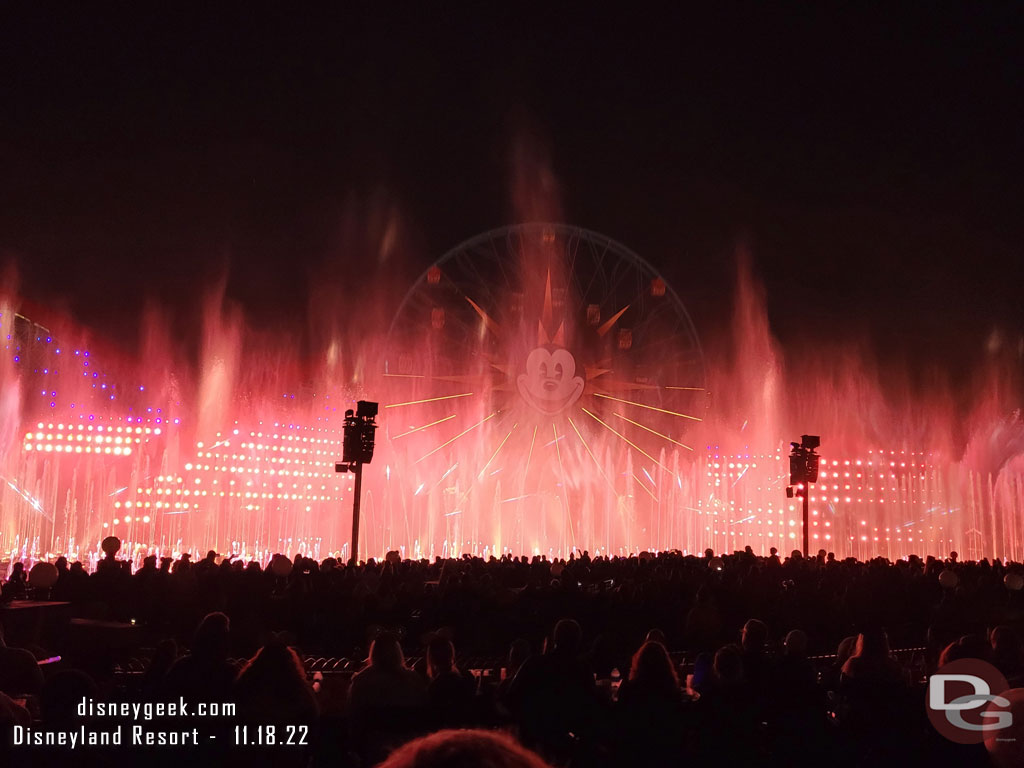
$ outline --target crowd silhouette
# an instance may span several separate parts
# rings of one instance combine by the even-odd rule
[[[986,747],[953,745],[929,726],[924,705],[925,677],[941,665],[959,658],[981,658],[994,664],[1014,687],[1024,686],[1024,602],[1016,565],[956,558],[858,561],[829,555],[757,556],[749,549],[731,554],[694,556],[673,552],[608,558],[579,553],[563,560],[520,557],[403,561],[394,556],[350,567],[333,559],[277,558],[270,567],[210,553],[199,561],[147,558],[137,571],[111,553],[91,572],[60,558],[53,587],[34,587],[21,562],[11,565],[2,592],[9,645],[0,632],[0,719],[9,733],[16,724],[43,731],[137,722],[81,717],[79,701],[231,703],[230,717],[158,718],[146,728],[197,728],[204,740],[189,751],[198,760],[254,765],[408,766],[679,765],[691,761],[768,765],[989,765]],[[30,599],[64,605],[71,618],[48,634],[45,615],[26,631],[15,615]],[[180,751],[139,746],[149,764],[181,765]],[[67,761],[67,751],[55,746],[32,751],[34,763]],[[109,765],[110,754],[100,749],[76,752],[77,764]],[[2,749],[18,753],[8,737]]]

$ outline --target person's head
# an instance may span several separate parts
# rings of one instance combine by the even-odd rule
[[[582,630],[578,622],[572,619],[562,619],[555,624],[552,638],[554,650],[569,653],[578,653],[582,640]]]
[[[801,630],[796,629],[791,631],[786,635],[785,642],[785,652],[786,656],[796,658],[802,658],[806,656],[809,641],[806,633]]]
[[[887,634],[883,629],[875,628],[859,633],[853,656],[861,658],[878,659],[885,659],[889,657],[890,651]]]
[[[663,645],[667,644],[665,633],[661,629],[654,628],[649,631],[646,636],[646,641],[650,641],[659,643]]]
[[[455,651],[453,643],[447,638],[442,636],[434,636],[428,644],[426,656],[427,660],[427,673],[430,678],[434,679],[441,675],[455,671]]]
[[[656,641],[646,641],[633,656],[629,677],[630,682],[644,683],[669,690],[678,690],[679,684],[677,673],[664,645]]]
[[[414,740],[395,750],[378,768],[549,768],[548,764],[540,757],[519,744],[510,737],[499,732],[480,730],[443,730]]]
[[[743,660],[739,648],[734,645],[726,645],[716,652],[713,663],[713,668],[717,681],[724,685],[735,685],[743,682]]]
[[[378,633],[371,645],[369,656],[370,666],[386,670],[397,670],[403,667],[405,662],[403,653],[400,644],[396,635],[387,631]]]
[[[229,651],[230,620],[227,615],[221,612],[214,612],[205,616],[196,631],[191,649],[194,657],[212,660],[226,659]]]
[[[837,664],[841,667],[853,654],[856,648],[858,636],[848,636],[841,641],[837,648]]]
[[[990,642],[994,655],[1001,656],[1011,656],[1021,658],[1023,649],[1020,637],[1010,626],[1000,625],[993,629],[990,636]]]
[[[750,652],[758,652],[763,650],[767,641],[768,631],[767,625],[763,622],[757,619],[749,619],[743,627],[741,640],[743,650]]]
[[[991,654],[991,648],[983,637],[976,635],[965,635],[946,646],[940,655],[938,663],[940,667],[957,660],[966,658],[987,659]]]
[[[300,659],[294,650],[281,641],[273,641],[259,649],[240,671],[238,677],[239,685],[250,686],[266,691],[280,692],[293,691],[307,685],[305,672]]]

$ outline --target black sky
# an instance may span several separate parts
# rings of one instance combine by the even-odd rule
[[[140,12],[138,3],[3,6],[0,12],[0,253],[16,262],[25,295],[115,337],[135,319],[146,296],[187,314],[204,286],[229,263],[228,292],[257,324],[272,324],[303,310],[311,278],[327,262],[345,271],[363,263],[339,238],[340,227],[383,206],[399,212],[411,261],[420,268],[463,239],[510,219],[510,146],[525,131],[549,151],[568,221],[606,233],[642,253],[673,281],[706,336],[727,320],[736,244],[746,242],[768,293],[772,321],[783,340],[798,338],[809,324],[818,343],[866,332],[895,355],[933,355],[942,366],[963,366],[973,361],[993,327],[1024,331],[1022,235],[1024,8],[1020,3],[712,4],[636,9],[635,4],[480,4],[473,15],[444,3],[337,3],[327,12],[217,2]]]

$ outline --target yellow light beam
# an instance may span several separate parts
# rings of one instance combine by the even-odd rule
[[[570,417],[566,417],[587,451],[599,472],[609,485],[613,493],[617,493],[613,483],[604,471],[590,447],[573,421]]]
[[[590,411],[584,407],[582,410],[603,426],[650,460],[660,467],[670,475],[674,477],[674,473],[653,457]]]
[[[452,438],[433,449],[415,462],[417,464],[449,445],[466,434],[484,423],[498,414],[498,410],[490,414]]]
[[[514,423],[512,428],[498,446],[487,462],[478,474],[476,478],[465,491],[460,498],[455,506],[455,509],[460,509],[472,491],[476,487],[478,482],[482,479],[487,469],[494,460],[511,435],[518,425],[517,423]]]
[[[600,393],[594,393],[595,397],[606,399],[638,407],[684,418],[700,422],[702,419],[694,416],[676,412],[636,402],[614,397]]]
[[[571,513],[568,507],[567,494],[567,487],[564,467],[561,457],[559,443],[559,438],[556,424],[552,421],[552,426],[554,437],[554,441],[562,482],[563,494],[562,498],[569,527],[570,535],[574,549],[576,544],[574,529],[572,523]]]
[[[630,304],[627,304],[598,328],[597,333],[599,337],[602,337],[608,333],[614,325],[629,308]]]
[[[525,486],[525,479],[528,475],[534,449],[538,427],[540,425],[535,425],[526,463],[523,478],[524,476],[524,488]]]
[[[658,500],[651,490],[647,488],[637,475],[634,472],[632,475],[642,489],[646,491],[657,504]]]
[[[419,400],[388,404],[383,407],[388,408],[393,408],[439,401],[440,401],[471,396],[475,393],[469,392],[471,393],[462,393],[453,395],[441,396]]]
[[[630,419],[617,412],[613,412],[613,415],[618,417],[642,429],[688,450],[693,451],[693,448],[674,439],[669,436],[656,431],[640,423]]]
[[[513,431],[517,428],[518,424],[514,423],[512,427],[491,456],[478,475],[478,479],[482,478],[486,471],[497,456],[511,435]]]
[[[406,378],[426,378],[426,375],[404,374],[383,373],[384,377]]]
[[[670,386],[665,386],[664,388],[669,390],[692,391],[705,391],[705,388],[701,387],[692,387]]]
[[[413,428],[392,438],[393,439],[397,439],[426,429],[449,420],[455,418],[456,414],[451,414],[448,416],[433,422]]]

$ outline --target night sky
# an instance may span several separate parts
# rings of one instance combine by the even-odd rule
[[[519,142],[546,153],[560,189],[564,219],[620,239],[664,271],[691,310],[701,334],[710,338],[729,318],[737,244],[746,244],[768,293],[771,320],[783,342],[841,343],[867,334],[886,355],[959,368],[976,362],[993,327],[1016,339],[1023,332],[1024,6],[1020,3],[878,3],[868,12],[849,4],[808,3],[782,14],[777,3],[674,5],[637,12],[633,5],[485,3],[471,16],[446,3],[335,3],[332,12],[254,11],[255,4],[215,2],[146,14],[137,3],[5,4],[0,12],[0,257],[17,265],[23,295],[124,343],[146,300],[159,302],[178,318],[194,314],[204,287],[227,269],[227,292],[257,326],[273,327],[304,311],[311,283],[325,270],[348,276],[368,263],[360,235],[387,213],[401,222],[402,268],[382,271],[403,281],[455,244],[512,218],[510,155]]]

